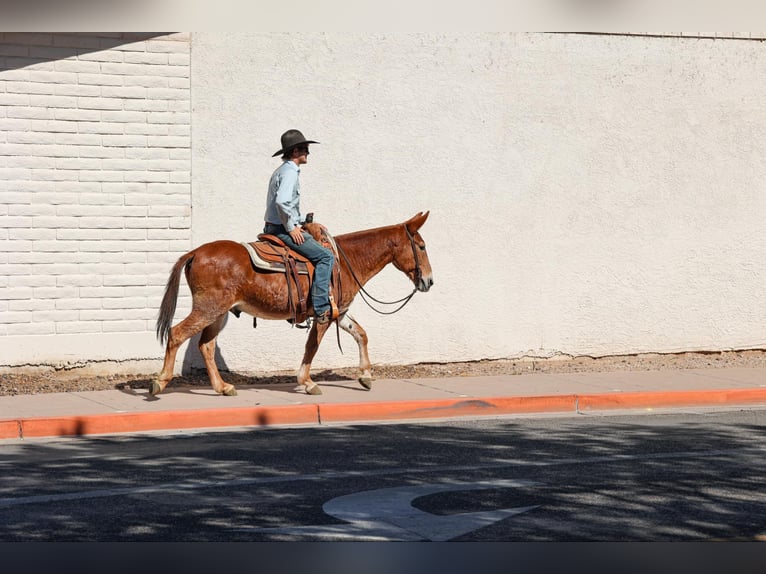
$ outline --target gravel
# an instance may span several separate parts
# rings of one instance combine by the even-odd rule
[[[492,375],[516,375],[534,373],[608,372],[625,371],[653,371],[687,369],[710,369],[740,367],[751,368],[766,367],[766,351],[759,350],[701,353],[647,354],[601,357],[507,360],[487,360],[447,363],[422,363],[410,365],[377,365],[373,367],[373,375],[377,379],[487,376]],[[85,374],[80,370],[35,369],[15,369],[0,374],[0,396],[64,392],[75,392],[129,388],[147,390],[156,373],[136,374]],[[222,372],[223,379],[237,386],[295,384],[295,371],[242,373]],[[357,368],[347,367],[312,372],[312,377],[316,382],[356,380]],[[205,371],[174,378],[170,384],[174,388],[210,386]]]

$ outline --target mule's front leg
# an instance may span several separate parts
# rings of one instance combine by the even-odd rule
[[[314,321],[307,340],[303,359],[297,377],[299,385],[303,385],[307,394],[316,395],[322,394],[321,388],[311,380],[310,375],[311,364],[320,344],[322,339],[328,328],[333,323],[320,324]]]
[[[373,378],[371,372],[371,365],[368,354],[368,346],[367,348],[368,338],[366,332],[350,315],[344,314],[338,319],[340,327],[351,335],[357,343],[359,350],[359,360],[360,376],[358,380],[365,389],[370,390],[372,385]]]

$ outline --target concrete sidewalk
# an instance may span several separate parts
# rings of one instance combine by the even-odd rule
[[[526,413],[586,413],[617,409],[648,410],[660,408],[734,406],[766,406],[766,368],[723,368],[686,370],[510,375],[470,377],[406,379],[383,379],[374,381],[372,391],[366,391],[355,381],[317,381],[325,394],[311,397],[291,385],[239,386],[237,397],[217,396],[210,387],[174,388],[173,383],[158,397],[151,397],[146,389],[117,390],[9,396],[0,397],[0,439],[142,432],[146,431],[259,426],[302,425],[503,415]]]

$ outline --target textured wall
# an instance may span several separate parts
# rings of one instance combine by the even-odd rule
[[[304,206],[337,233],[402,221],[420,210],[432,210],[424,231],[437,284],[397,315],[380,318],[358,300],[351,311],[369,331],[372,362],[399,363],[563,354],[588,355],[759,347],[763,345],[766,228],[761,223],[766,196],[761,188],[766,172],[760,148],[766,134],[766,105],[758,90],[766,65],[761,42],[740,40],[540,34],[295,34],[194,34],[194,244],[217,238],[252,239],[260,227],[267,179],[278,161],[270,158],[284,129],[295,127],[319,141],[302,173]],[[261,323],[254,332],[249,321],[232,319],[220,339],[223,359],[232,369],[291,367],[299,363],[304,335],[284,324]],[[374,296],[393,299],[409,292],[409,283],[391,268],[369,284]],[[318,365],[351,365],[356,359],[352,341],[344,336],[345,357],[329,339],[319,351]]]
[[[162,352],[154,337],[154,318],[172,261],[189,248],[214,239],[252,240],[261,229],[267,180],[280,161],[271,157],[284,130],[295,127],[319,141],[302,173],[304,207],[337,234],[403,221],[422,209],[432,213],[423,229],[437,283],[396,315],[380,317],[358,300],[350,312],[368,329],[372,362],[401,363],[511,357],[763,348],[764,208],[764,164],[760,147],[766,131],[766,106],[759,89],[766,65],[762,42],[740,39],[537,34],[353,34],[197,33],[126,38],[116,35],[0,35],[0,336],[5,344],[0,365],[144,359],[157,368]],[[231,318],[220,338],[220,362],[234,370],[289,369],[299,364],[306,332],[263,320],[254,331],[250,318]],[[374,296],[393,300],[410,292],[410,282],[391,267],[367,285]],[[355,365],[354,343],[344,334],[342,356],[330,332],[314,364],[318,367]],[[179,355],[178,369],[200,364],[195,351]],[[178,321],[189,308],[187,296],[179,303]]]
[[[119,360],[155,357],[159,352],[151,334],[168,268],[179,252],[190,248],[190,47],[188,34],[24,34],[0,33],[0,326],[4,350],[0,365],[39,364],[71,365],[96,360]]]

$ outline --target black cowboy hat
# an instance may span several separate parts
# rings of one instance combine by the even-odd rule
[[[273,154],[272,157],[289,153],[294,148],[302,144],[317,144],[318,142],[311,140],[306,140],[302,133],[299,130],[291,129],[282,134],[281,139],[282,148]]]

